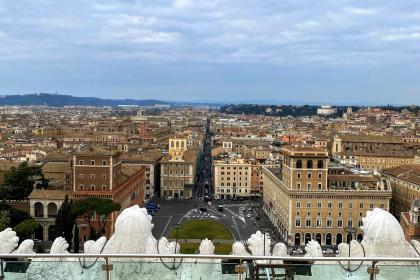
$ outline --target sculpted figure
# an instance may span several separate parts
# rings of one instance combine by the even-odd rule
[[[15,232],[10,228],[8,228],[0,232],[0,253],[3,254],[7,254],[11,252],[16,248],[18,247],[18,245],[19,237],[16,236],[16,232]]]
[[[367,257],[417,257],[418,255],[413,248],[405,238],[403,231],[399,223],[393,215],[386,211],[375,207],[372,211],[368,211],[366,216],[363,220],[363,226],[361,227],[364,232],[364,236],[361,243],[365,250]]]

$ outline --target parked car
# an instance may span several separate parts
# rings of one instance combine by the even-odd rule
[[[223,208],[224,210],[223,206],[218,206],[217,210],[220,212],[223,212]]]
[[[201,207],[198,209],[202,212],[207,212],[207,208],[203,207]]]

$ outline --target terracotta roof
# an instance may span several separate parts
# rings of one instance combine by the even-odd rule
[[[70,191],[58,190],[38,189],[34,189],[28,197],[30,199],[45,199],[60,200],[64,200],[65,196],[68,195],[69,195],[70,198]]]
[[[398,178],[405,181],[420,185],[420,164],[409,164],[405,165],[402,165],[384,170],[384,173]]]
[[[401,137],[395,136],[388,136],[368,135],[357,135],[345,134],[341,134],[337,137],[341,138],[342,142],[355,142],[360,143],[360,142],[381,143],[390,143],[399,144],[403,143],[403,139]]]

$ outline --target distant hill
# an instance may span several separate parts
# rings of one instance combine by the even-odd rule
[[[18,95],[4,95],[0,96],[0,106],[5,105],[19,105],[23,106],[36,105],[43,105],[56,107],[71,106],[95,106],[99,107],[108,106],[114,107],[120,105],[133,105],[144,106],[165,105],[170,103],[164,101],[149,99],[140,100],[128,99],[104,99],[93,97],[79,97],[68,95],[53,94],[43,93],[36,93],[38,94]]]

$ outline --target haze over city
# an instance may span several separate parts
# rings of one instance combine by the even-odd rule
[[[107,98],[161,99],[171,101],[208,101],[212,102],[342,104],[420,104],[420,83],[417,76],[420,71],[420,6],[418,1],[335,1],[243,1],[235,0],[117,1],[0,1],[0,94],[25,94],[37,92],[56,92],[78,96],[93,96]]]

